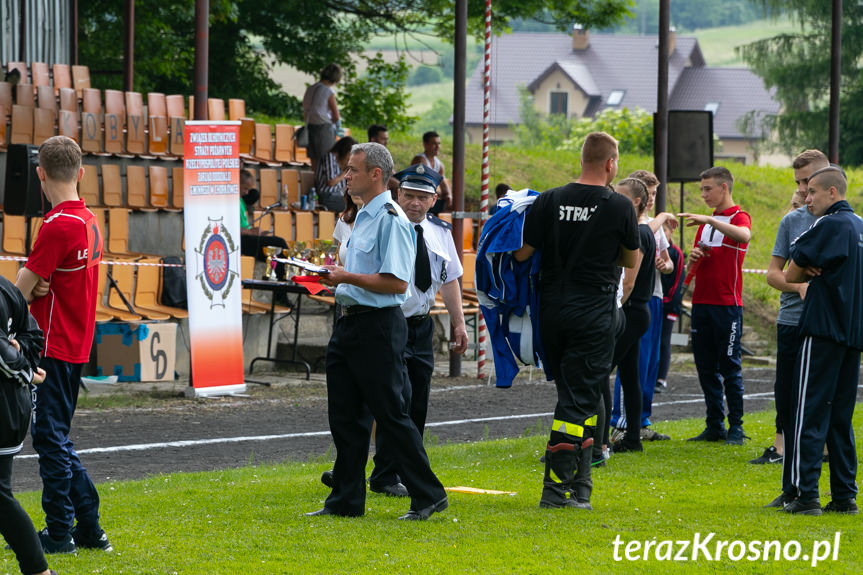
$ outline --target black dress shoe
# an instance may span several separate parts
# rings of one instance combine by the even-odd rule
[[[373,492],[385,495],[391,497],[408,497],[409,493],[406,487],[402,483],[398,482],[390,485],[382,486],[370,485],[370,490]]]
[[[321,483],[328,487],[332,489],[334,485],[334,475],[332,470],[328,470],[323,472],[320,479]]]
[[[419,510],[410,509],[407,513],[399,518],[401,520],[427,520],[430,516],[436,512],[440,512],[448,508],[448,500],[446,496],[444,498],[429,506]]]

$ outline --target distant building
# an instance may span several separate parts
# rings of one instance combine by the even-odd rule
[[[652,113],[656,111],[658,39],[654,36],[636,36],[594,33],[575,27],[571,36],[560,34],[516,33],[493,39],[490,123],[490,140],[499,142],[515,139],[511,126],[519,124],[519,86],[524,86],[533,94],[535,108],[542,114],[561,114],[574,118],[592,117],[606,108],[641,108]],[[732,157],[750,162],[754,159],[750,144],[756,138],[740,131],[738,121],[751,112],[760,115],[779,113],[780,106],[758,76],[744,68],[708,68],[695,37],[677,36],[672,31],[669,40],[669,110],[711,110],[714,115],[714,132],[722,144],[722,150],[715,153],[716,157]],[[467,84],[466,123],[468,142],[481,142],[483,114],[482,59]]]

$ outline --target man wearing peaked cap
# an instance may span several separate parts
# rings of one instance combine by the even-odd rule
[[[435,302],[436,293],[440,290],[455,334],[452,350],[463,354],[468,344],[462,307],[461,289],[457,280],[464,272],[452,237],[450,224],[427,213],[437,200],[436,189],[443,177],[423,164],[415,164],[394,175],[400,181],[398,202],[415,229],[417,238],[417,253],[407,301],[401,306],[408,323],[408,337],[404,356],[409,378],[403,394],[411,417],[419,432],[423,433],[428,407],[430,384],[434,366],[434,351],[433,347],[434,323],[429,313]],[[372,491],[392,496],[407,496],[407,490],[401,483],[386,437],[378,435],[374,470],[370,477],[370,487]]]
[[[437,195],[436,190],[444,176],[422,164],[415,164],[397,173],[394,177],[398,179],[400,183],[400,189],[406,189],[419,191]]]

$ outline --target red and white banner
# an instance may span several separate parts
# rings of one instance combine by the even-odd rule
[[[191,357],[191,379],[194,395],[215,395],[245,391],[242,338],[242,287],[240,263],[239,128],[240,122],[187,121],[185,125],[184,160],[184,210],[186,271]]]

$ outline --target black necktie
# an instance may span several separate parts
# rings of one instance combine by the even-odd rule
[[[427,248],[423,236],[423,231],[421,225],[416,225],[415,228],[417,235],[416,244],[417,244],[415,264],[415,285],[424,293],[432,284],[429,258]]]

